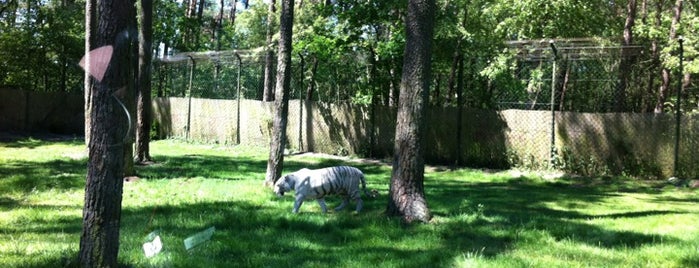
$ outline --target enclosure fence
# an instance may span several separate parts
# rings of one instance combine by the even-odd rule
[[[658,88],[662,85],[655,69],[642,59],[641,48],[594,44],[586,40],[567,40],[563,42],[510,42],[514,54],[502,63],[503,67],[489,73],[467,71],[463,93],[452,93],[443,82],[433,82],[434,91],[452,94],[433,98],[429,107],[426,138],[426,159],[428,163],[493,168],[519,167],[536,168],[553,167],[584,175],[617,174],[661,178],[670,176],[693,177],[699,175],[699,166],[694,161],[699,133],[696,113],[699,96],[695,82],[683,82],[681,70],[676,70],[664,96],[659,95]],[[260,53],[252,51],[202,54],[192,53],[157,62],[154,81],[158,97],[153,101],[160,136],[175,136],[212,142],[268,146],[272,123],[272,102],[261,101],[265,66]],[[395,128],[395,108],[375,95],[367,101],[360,96],[374,90],[369,82],[373,76],[366,61],[358,60],[313,70],[318,62],[308,55],[298,54],[293,57],[292,87],[290,94],[287,147],[292,150],[386,158],[392,157]],[[464,59],[468,66],[480,66],[491,60],[473,57]]]

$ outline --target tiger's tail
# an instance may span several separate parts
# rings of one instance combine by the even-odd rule
[[[365,195],[369,197],[374,198],[376,197],[376,194],[373,192],[368,191],[366,187],[366,181],[364,176],[363,173],[360,177],[360,178],[362,189]]]

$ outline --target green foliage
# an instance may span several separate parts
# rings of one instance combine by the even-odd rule
[[[30,0],[13,2],[17,5],[7,5],[0,17],[0,86],[9,86],[22,89],[29,89],[45,91],[81,91],[82,73],[77,64],[83,53],[84,13],[83,9],[84,1],[76,1],[68,2],[55,0],[49,1]]]
[[[464,104],[471,107],[490,108],[502,94],[518,96],[524,94],[521,75],[512,74],[514,54],[504,51],[504,42],[508,40],[563,38],[594,38],[605,41],[604,45],[616,45],[621,37],[626,16],[626,1],[523,0],[519,1],[491,0],[449,1],[437,1],[433,59],[434,87],[435,97],[431,103],[439,105],[455,105],[453,85],[442,81],[454,74],[453,59],[456,51],[465,58]],[[389,103],[389,91],[399,85],[405,37],[404,22],[406,7],[405,1],[353,1],[334,1],[326,6],[325,1],[306,1],[296,12],[294,30],[294,62],[300,63],[299,52],[308,63],[313,58],[318,60],[317,70],[312,75],[307,63],[304,71],[295,72],[294,83],[307,86],[312,77],[316,92],[312,97],[317,101],[369,99],[385,104]],[[82,71],[76,64],[83,54],[84,18],[84,1],[9,1],[0,17],[0,85],[28,89],[82,91]],[[170,53],[208,50],[223,49],[258,49],[266,46],[267,22],[272,21],[272,31],[276,31],[277,14],[270,18],[267,4],[260,0],[250,1],[246,9],[241,1],[223,1],[224,17],[219,19],[220,1],[207,0],[201,17],[187,15],[185,2],[172,0],[155,0],[154,5],[154,49],[159,49],[162,43],[170,49]],[[650,2],[644,11],[638,7],[634,33],[634,44],[642,45],[644,50],[638,61],[629,102],[653,97],[645,88],[657,88],[657,85],[644,85],[648,80],[643,70],[653,71],[655,62],[649,58],[651,42],[659,44],[661,66],[676,70],[678,66],[677,42],[669,38],[674,1],[663,1],[660,6]],[[696,3],[685,0],[682,18],[676,32],[685,38],[685,71],[692,74],[699,74],[699,38],[699,20]],[[597,62],[614,76],[618,62]],[[579,91],[590,92],[590,87],[609,92],[611,85],[592,85]],[[257,83],[247,81],[252,93]],[[576,70],[589,70],[591,63]],[[235,22],[230,15],[235,4]],[[250,75],[248,80],[260,79],[258,75]],[[204,89],[218,89],[214,86],[200,86]],[[573,101],[584,103],[586,96]],[[213,92],[218,97],[230,97]],[[232,61],[222,65],[235,65]]]
[[[699,234],[694,226],[699,217],[699,211],[693,202],[696,198],[695,190],[615,177],[552,177],[536,172],[500,172],[469,170],[438,171],[428,168],[424,189],[435,217],[429,224],[407,226],[383,215],[390,174],[389,166],[310,156],[288,156],[284,171],[343,164],[356,165],[367,174],[368,187],[380,191],[377,199],[365,198],[365,208],[359,215],[346,211],[323,215],[315,202],[306,202],[298,215],[290,213],[293,197],[276,198],[269,189],[261,186],[266,166],[266,153],[260,148],[215,146],[166,140],[152,143],[152,151],[156,164],[137,168],[141,179],[124,183],[119,261],[125,266],[146,267],[241,267],[282,266],[314,267],[321,266],[358,267],[362,266],[403,267],[423,266],[446,267],[475,265],[481,267],[521,267],[622,266],[691,267],[699,265],[696,255]],[[75,267],[81,228],[81,211],[84,187],[85,153],[82,141],[49,142],[36,139],[22,139],[0,144],[0,248],[0,262],[9,267]],[[151,258],[146,258],[141,247],[146,236],[158,229],[164,245],[163,251]],[[216,228],[211,240],[189,250],[184,250],[183,239],[212,226]],[[340,201],[332,197],[327,200],[332,207]]]

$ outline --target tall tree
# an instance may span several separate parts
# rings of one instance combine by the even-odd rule
[[[97,30],[94,39],[95,47],[113,47],[113,54],[102,53],[85,62],[91,74],[96,74],[97,62],[109,62],[108,68],[104,66],[104,77],[96,77],[90,88],[92,92],[89,152],[83,213],[83,228],[81,236],[79,258],[82,267],[116,267],[119,247],[119,231],[121,211],[125,143],[124,136],[127,120],[123,105],[124,98],[131,90],[129,80],[133,81],[130,59],[132,54],[127,29],[135,18],[134,4],[128,0],[99,0],[97,8]],[[99,56],[105,57],[100,61]]]
[[[661,72],[661,77],[662,79],[660,88],[658,94],[656,105],[654,111],[656,113],[663,113],[665,105],[666,100],[669,93],[670,81],[670,70],[668,67],[664,67]],[[669,36],[669,40],[672,41],[677,39],[677,29],[680,23],[683,5],[683,0],[677,0],[673,9],[673,16],[670,28]]]
[[[280,35],[278,53],[277,75],[276,79],[275,108],[272,137],[270,145],[270,153],[268,161],[265,183],[265,185],[270,186],[280,177],[283,167],[283,156],[286,138],[286,131],[288,111],[288,105],[291,77],[292,32],[293,28],[294,4],[294,0],[282,0],[281,4],[280,25]]]
[[[132,90],[124,91],[123,96],[124,100],[123,103],[129,114],[127,133],[128,137],[125,141],[124,152],[124,176],[136,176],[134,153],[134,146],[136,131],[137,116],[136,112],[137,102],[137,95],[136,88],[138,83],[139,61],[139,53],[138,38],[136,34],[138,29],[137,12],[135,2],[132,2],[132,8],[129,9],[129,16],[130,20],[126,30],[119,38],[123,41],[123,46],[128,46],[131,54],[128,58],[131,72],[128,88]]]
[[[426,110],[430,85],[431,63],[431,52],[434,18],[435,0],[409,0],[406,21],[406,41],[399,99],[392,174],[390,185],[389,200],[386,212],[391,216],[400,216],[404,221],[409,222],[417,221],[426,222],[432,218],[424,193],[424,155],[423,142],[425,134]]]
[[[623,112],[625,108],[626,94],[627,88],[629,85],[632,65],[634,61],[632,54],[631,48],[629,48],[633,43],[633,32],[632,30],[635,24],[637,4],[636,0],[628,0],[627,7],[627,15],[624,26],[623,35],[623,39],[621,51],[621,59],[619,67],[618,83],[616,88],[616,92],[614,98],[614,108],[616,112]]]
[[[137,114],[135,162],[141,164],[151,161],[149,150],[150,134],[150,128],[152,119],[151,114],[151,74],[152,52],[152,39],[153,34],[152,23],[153,5],[152,0],[138,0],[139,24],[139,49],[138,72],[137,77],[138,81],[137,86]]]
[[[274,87],[273,83],[274,79],[273,68],[273,58],[274,56],[272,42],[273,44],[273,24],[276,11],[276,0],[270,0],[267,18],[267,26],[265,62],[264,74],[263,95],[263,101],[269,102],[270,101],[274,101],[275,95]]]

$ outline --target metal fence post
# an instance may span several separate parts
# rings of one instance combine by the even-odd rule
[[[190,67],[190,73],[188,89],[188,101],[187,116],[187,120],[185,138],[187,141],[189,138],[191,126],[191,109],[192,89],[193,73],[195,68],[195,64],[196,64],[194,59],[192,56],[188,56],[193,64]]]
[[[679,45],[679,67],[676,96],[677,96],[675,108],[676,112],[676,127],[674,161],[674,168],[673,173],[674,177],[678,177],[679,175],[678,167],[679,155],[680,138],[681,130],[680,132],[681,118],[681,96],[683,85],[683,48],[683,38],[681,35],[678,39]]]
[[[303,110],[303,104],[302,93],[304,86],[303,87],[303,82],[305,78],[305,61],[303,53],[298,53],[301,61],[300,64],[300,71],[301,69],[300,75],[299,98],[299,115],[298,142],[298,150],[300,153],[303,149],[302,148],[302,144]]]
[[[237,98],[236,125],[236,144],[240,144],[241,140],[240,138],[241,132],[240,127],[241,129],[240,118],[240,108],[241,102],[240,104],[241,96],[241,82],[240,80],[241,76],[242,64],[242,60],[240,56],[236,50],[235,55],[238,61],[237,82]]]
[[[555,163],[556,151],[555,140],[556,136],[555,131],[555,105],[556,77],[557,57],[558,59],[557,50],[555,44],[552,39],[549,43],[553,53],[552,79],[551,82],[551,97],[550,101],[551,121],[551,138],[550,159],[550,163],[552,167]]]

